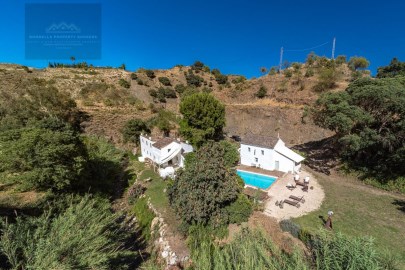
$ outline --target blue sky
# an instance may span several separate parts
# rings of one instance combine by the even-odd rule
[[[405,1],[395,0],[378,1],[352,0],[328,1],[322,0],[258,1],[190,1],[183,0],[161,1],[153,0],[149,1],[99,0],[85,3],[100,3],[102,8],[101,24],[102,34],[102,54],[100,60],[88,60],[92,64],[116,66],[125,63],[128,70],[135,70],[140,67],[151,68],[169,68],[177,64],[189,65],[198,59],[213,68],[218,68],[225,74],[242,74],[248,77],[260,75],[260,67],[278,65],[281,45],[287,50],[309,48],[326,42],[330,43],[314,50],[319,55],[331,56],[332,38],[337,37],[336,55],[344,54],[349,57],[354,55],[363,56],[370,60],[373,74],[378,66],[387,65],[394,56],[405,62]],[[77,1],[47,1],[1,0],[0,9],[0,62],[18,63],[30,66],[42,67],[47,65],[48,60],[29,60],[25,58],[25,47],[24,30],[25,24],[24,13],[25,3],[81,3]],[[286,52],[283,58],[289,61],[304,61],[309,51],[299,52]],[[76,59],[83,62],[87,59]]]

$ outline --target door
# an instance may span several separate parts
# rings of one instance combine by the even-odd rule
[[[279,161],[275,161],[275,170],[279,170]]]

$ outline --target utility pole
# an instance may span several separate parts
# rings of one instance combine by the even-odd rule
[[[282,67],[283,55],[283,51],[284,51],[283,47],[281,47],[280,56],[279,70],[281,73]]]
[[[332,55],[332,59],[335,59],[335,50],[336,42],[336,38],[333,39]]]

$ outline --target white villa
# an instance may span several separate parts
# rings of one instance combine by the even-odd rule
[[[140,161],[144,161],[148,158],[158,169],[159,173],[161,177],[172,176],[173,178],[174,174],[175,168],[180,168],[184,167],[184,155],[188,153],[193,152],[193,147],[186,142],[167,137],[161,138],[155,138],[142,134],[141,134],[140,138],[141,154]]]
[[[258,167],[267,170],[275,170],[285,172],[299,173],[301,167],[301,163],[304,159],[304,158],[287,147],[283,141],[279,138],[259,136],[257,135],[248,135],[242,138],[240,150],[240,161],[242,165]]]

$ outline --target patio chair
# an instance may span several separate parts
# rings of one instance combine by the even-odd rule
[[[285,203],[289,204],[298,208],[300,207],[300,205],[298,201],[294,201],[286,200],[286,199],[282,202]]]
[[[305,201],[304,196],[300,197],[296,197],[298,196],[291,195],[290,197],[289,195],[289,198],[299,202],[305,203]]]
[[[303,187],[302,190],[302,191],[307,192],[308,192],[308,188],[309,188],[307,185]]]
[[[295,189],[296,187],[296,185],[293,185],[289,183],[288,184],[286,187],[291,191]]]

